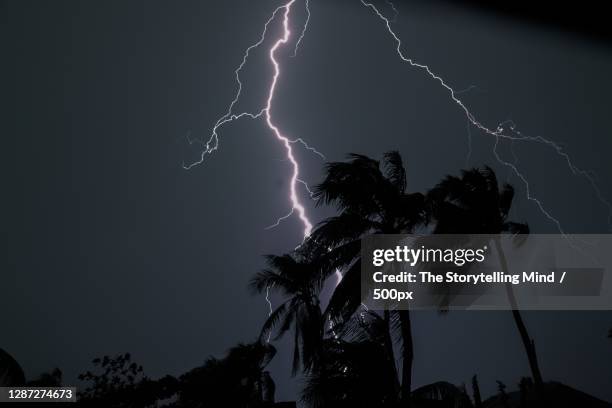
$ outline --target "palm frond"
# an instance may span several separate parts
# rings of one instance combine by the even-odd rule
[[[367,219],[360,215],[355,213],[344,212],[338,216],[332,216],[319,223],[311,235],[310,240],[326,248],[333,248],[359,238],[364,235],[380,228],[380,223],[374,220]]]
[[[296,270],[300,268],[299,264],[294,257],[290,254],[279,255],[266,255],[265,258],[268,265],[280,275],[293,275]]]
[[[296,319],[296,315],[298,310],[300,306],[299,302],[296,298],[292,298],[292,299],[288,301],[289,305],[289,309],[285,315],[281,324],[276,334],[275,339],[276,340],[280,339],[285,333],[287,333],[294,323]]]
[[[347,321],[354,312],[358,309],[361,304],[361,289],[360,291],[361,280],[360,276],[361,272],[361,261],[357,260],[345,273],[342,280],[335,289],[328,304],[325,314],[332,320]]]
[[[286,302],[278,306],[270,315],[266,320],[261,330],[259,338],[262,339],[267,339],[269,335],[274,328],[283,317],[286,316],[286,312],[287,306]]]
[[[252,291],[256,293],[262,293],[271,288],[278,291],[283,291],[286,293],[291,293],[295,292],[295,283],[290,279],[280,275],[274,271],[268,269],[264,269],[256,274],[249,282],[249,286]]]
[[[386,180],[380,170],[378,161],[359,155],[351,155],[351,162],[336,162],[327,164],[325,171],[326,175],[323,181],[314,188],[314,196],[317,200],[317,205],[333,205],[341,211],[348,210],[362,214],[376,213],[380,207],[376,199],[382,185],[384,185]]]
[[[300,347],[300,326],[296,324],[294,332],[294,348],[292,366],[292,376],[295,376],[298,371],[299,371],[301,358]]]
[[[406,174],[405,170],[401,156],[398,151],[391,151],[384,154],[384,168],[386,177],[397,190],[399,192],[402,194],[405,192],[407,183],[406,178]]]

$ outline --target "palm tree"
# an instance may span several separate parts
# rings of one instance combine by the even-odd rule
[[[318,296],[323,282],[317,278],[317,269],[307,256],[285,254],[281,256],[270,255],[266,257],[268,268],[261,271],[252,279],[250,285],[256,292],[261,293],[271,291],[280,292],[284,299],[268,317],[261,330],[260,340],[269,339],[273,330],[277,328],[276,339],[280,338],[293,327],[294,335],[294,348],[292,374],[296,373],[301,365],[306,372],[316,366],[324,334],[324,323]]]
[[[372,408],[394,408],[399,406],[399,384],[392,351],[389,353],[388,320],[393,312],[385,311],[383,318],[374,312],[364,311],[353,315],[351,319],[335,328],[338,338],[325,339],[320,367],[306,376],[306,385],[302,393],[302,401],[312,408],[332,407],[343,408],[362,406]],[[417,388],[411,394],[412,402],[418,406],[428,406],[462,408],[474,408],[464,388],[444,382],[437,382]]]
[[[399,234],[412,232],[416,227],[426,221],[424,196],[419,193],[407,193],[406,173],[399,153],[394,151],[385,154],[382,163],[362,155],[352,154],[348,162],[335,162],[327,164],[325,179],[313,191],[319,205],[335,205],[339,211],[339,215],[327,219],[320,223],[302,249],[311,253],[319,253],[324,278],[336,270],[344,271],[344,276],[334,291],[325,314],[337,322],[347,321],[361,306],[360,285],[360,238],[372,234]],[[402,342],[402,369],[401,398],[405,406],[409,404],[412,379],[413,345],[409,310],[399,311],[399,322],[397,326]]]
[[[494,242],[503,270],[508,271],[508,266],[499,235],[503,233],[518,234],[529,234],[529,229],[527,224],[513,222],[508,219],[514,195],[514,190],[512,186],[506,183],[499,189],[497,178],[491,168],[487,167],[481,169],[463,170],[461,177],[448,176],[428,193],[427,197],[431,215],[435,223],[433,234],[488,234],[495,235]],[[512,310],[512,315],[527,354],[530,367],[535,385],[540,389],[543,384],[542,376],[539,368],[534,341],[529,335],[519,310],[511,285],[507,283],[506,291]]]
[[[399,383],[392,350],[388,335],[388,324],[383,317],[371,312],[356,313],[349,321],[335,327],[336,337],[326,339],[323,346],[320,365],[305,377],[306,385],[302,393],[302,400],[309,406],[315,408],[334,406],[338,408],[364,406],[372,408],[397,407]]]

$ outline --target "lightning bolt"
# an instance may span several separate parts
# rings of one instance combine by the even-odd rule
[[[225,114],[218,119],[212,129],[210,137],[207,142],[203,143],[204,147],[198,160],[189,164],[183,164],[183,168],[187,170],[202,163],[206,156],[217,150],[219,146],[219,130],[224,126],[242,118],[258,119],[265,118],[265,123],[271,132],[284,148],[287,160],[291,163],[291,173],[289,185],[289,199],[291,206],[289,213],[279,218],[270,228],[276,227],[283,221],[296,214],[303,227],[303,240],[307,239],[311,234],[313,226],[300,199],[298,192],[298,185],[303,186],[311,199],[313,194],[305,181],[300,178],[300,167],[293,150],[293,145],[298,144],[307,150],[325,159],[324,155],[315,148],[310,146],[301,138],[291,139],[283,133],[275,122],[272,115],[272,108],[279,78],[281,74],[280,64],[277,58],[277,51],[288,44],[291,36],[290,21],[290,13],[297,0],[290,0],[284,4],[276,8],[265,24],[259,40],[247,48],[240,64],[234,72],[237,90]],[[243,86],[240,75],[247,62],[252,51],[260,47],[266,39],[269,26],[275,21],[280,12],[282,15],[282,33],[274,42],[268,53],[269,59],[273,67],[274,71],[264,106],[259,111],[235,113],[234,109],[241,97]],[[300,45],[305,36],[310,19],[310,14],[309,0],[304,0],[306,18],[301,32],[295,44],[292,57],[296,56]],[[272,314],[273,308],[270,296],[271,287],[267,287],[265,297],[268,307],[268,317]],[[197,139],[189,139],[191,145]],[[270,333],[266,341],[270,342]]]
[[[552,141],[540,136],[529,136],[517,131],[514,123],[510,124],[510,132],[506,132],[505,123],[500,123],[495,129],[491,129],[481,123],[468,108],[457,95],[465,91],[456,91],[440,76],[427,65],[416,62],[411,58],[406,56],[402,50],[402,42],[400,38],[391,26],[392,21],[387,17],[371,2],[364,0],[360,0],[363,6],[370,9],[383,23],[386,29],[396,44],[396,51],[401,60],[412,67],[422,71],[446,90],[450,98],[464,113],[470,125],[486,134],[495,138],[493,153],[499,163],[511,169],[515,176],[519,178],[525,187],[527,199],[535,204],[546,218],[555,225],[561,234],[566,235],[559,220],[552,215],[544,206],[541,200],[532,194],[530,184],[527,178],[518,168],[516,164],[502,159],[497,150],[500,140],[504,140],[541,143],[553,149],[566,163],[572,173],[586,178],[593,188],[598,198],[608,209],[608,225],[612,219],[612,204],[606,200],[592,175],[588,172],[577,167],[563,148]],[[471,134],[467,134],[471,144]],[[397,10],[393,8],[396,14]]]
[[[272,115],[274,98],[281,72],[277,51],[286,46],[291,38],[290,19],[292,8],[298,0],[289,0],[276,8],[265,23],[259,39],[245,50],[241,62],[234,72],[237,90],[225,113],[217,119],[207,141],[188,138],[190,144],[197,142],[204,146],[198,160],[182,166],[187,170],[203,163],[206,156],[216,151],[219,147],[219,131],[226,125],[244,118],[255,120],[264,119],[268,128],[275,138],[284,148],[286,159],[291,165],[288,199],[291,205],[288,213],[267,228],[273,228],[292,216],[297,215],[302,226],[303,243],[310,235],[313,227],[298,193],[298,187],[302,187],[312,199],[313,194],[304,180],[300,178],[300,165],[294,154],[293,146],[298,145],[325,160],[324,155],[300,138],[291,139],[280,130]],[[516,130],[515,124],[509,121],[500,123],[495,129],[488,128],[479,121],[458,96],[476,87],[472,86],[463,90],[455,90],[440,76],[424,64],[418,63],[403,54],[401,40],[391,26],[398,16],[398,12],[391,0],[385,0],[395,16],[390,20],[370,1],[360,0],[361,4],[372,11],[383,23],[396,45],[396,52],[402,61],[423,72],[447,91],[451,101],[463,111],[467,120],[469,145],[468,160],[471,153],[472,137],[470,131],[472,127],[495,138],[493,153],[497,161],[511,170],[513,174],[521,180],[525,187],[527,199],[534,202],[544,216],[564,235],[561,224],[544,206],[540,200],[532,194],[530,185],[527,179],[518,168],[517,161],[511,162],[504,160],[497,151],[500,140],[508,140],[512,142],[531,142],[543,144],[554,150],[566,163],[572,173],[586,178],[593,188],[598,198],[609,210],[608,224],[612,221],[612,204],[605,199],[594,178],[590,173],[575,166],[570,157],[561,147],[552,141],[540,136],[528,136]],[[241,98],[243,87],[240,74],[247,63],[251,53],[262,46],[267,37],[269,26],[275,21],[282,13],[282,31],[268,51],[268,57],[274,71],[265,101],[258,110],[235,112],[235,108]],[[308,29],[311,15],[309,0],[302,0],[307,14],[300,33],[294,45],[292,57],[296,56]],[[270,294],[272,287],[267,287],[265,297],[270,315],[273,309]],[[341,271],[335,270],[336,287],[342,279]]]
[[[271,111],[273,99],[280,74],[280,67],[278,62],[275,57],[276,51],[282,46],[286,44],[289,40],[291,32],[289,28],[289,16],[292,6],[296,0],[290,0],[283,8],[285,9],[283,21],[283,34],[282,38],[278,39],[269,52],[269,56],[274,68],[274,74],[265,109],[266,121],[267,125],[285,148],[287,157],[291,163],[293,171],[291,176],[290,185],[290,200],[292,204],[291,214],[296,212],[304,227],[303,233],[303,237],[306,238],[311,234],[312,228],[312,224],[308,218],[305,209],[298,196],[297,191],[297,184],[300,183],[299,178],[299,165],[294,156],[291,144],[296,142],[283,135],[277,126],[273,123]],[[307,27],[307,22],[300,38],[302,38]],[[305,144],[300,138],[300,142]],[[295,50],[297,51],[297,45]]]
[[[247,48],[240,64],[234,72],[237,89],[236,93],[228,108],[226,113],[217,120],[212,129],[210,137],[206,143],[202,143],[205,147],[201,152],[199,160],[182,166],[187,170],[202,163],[206,156],[217,150],[219,146],[219,130],[226,125],[242,118],[259,119],[263,117],[271,132],[285,149],[286,159],[290,162],[292,170],[290,178],[289,200],[291,204],[290,212],[286,215],[281,217],[271,227],[277,226],[284,220],[296,213],[303,226],[303,239],[307,238],[310,234],[313,227],[298,194],[298,184],[303,185],[310,196],[313,196],[306,182],[299,178],[300,166],[294,155],[293,145],[298,144],[307,150],[325,159],[324,155],[315,148],[310,146],[301,138],[291,139],[282,133],[280,129],[275,123],[272,116],[272,108],[276,89],[281,72],[279,63],[276,56],[277,51],[288,43],[291,35],[289,20],[291,9],[297,0],[291,0],[276,8],[265,24],[262,32],[258,41]],[[273,44],[268,52],[270,61],[274,69],[272,80],[264,106],[258,111],[251,112],[247,111],[237,113],[233,110],[241,98],[243,86],[240,75],[246,64],[252,51],[260,47],[265,41],[269,27],[276,19],[280,12],[282,15],[282,34]],[[295,56],[305,35],[310,18],[309,0],[304,1],[307,17],[300,35],[296,42],[293,54]],[[194,143],[195,139],[190,139],[190,143]]]

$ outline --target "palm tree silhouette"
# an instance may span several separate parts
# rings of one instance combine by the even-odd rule
[[[335,205],[341,214],[329,218],[320,223],[302,249],[314,253],[319,252],[325,277],[337,270],[345,271],[341,281],[334,290],[325,314],[337,322],[348,321],[361,305],[360,286],[360,237],[372,234],[393,234],[410,233],[419,225],[426,221],[424,196],[419,193],[407,193],[406,173],[399,152],[392,151],[385,154],[382,163],[362,155],[351,154],[349,162],[335,162],[327,164],[325,178],[314,190],[314,196],[320,204]],[[399,331],[402,342],[402,369],[401,398],[404,405],[409,405],[412,379],[412,364],[414,356],[410,315],[408,310],[399,311],[398,324],[394,327]]]
[[[309,406],[315,408],[332,406],[341,408],[346,407],[366,406],[371,408],[398,407],[399,386],[393,353],[389,346],[391,345],[388,336],[388,324],[383,317],[371,312],[361,312],[353,315],[349,321],[335,327],[336,337],[324,340],[320,366],[306,376],[306,385],[302,393],[302,400]]]
[[[273,330],[277,328],[276,339],[280,338],[293,327],[294,333],[294,346],[292,375],[296,373],[301,365],[305,372],[316,366],[324,334],[324,322],[318,297],[323,282],[318,277],[318,269],[306,256],[285,254],[281,256],[267,255],[268,268],[261,271],[252,279],[250,284],[251,288],[260,293],[268,291],[280,292],[285,299],[269,316],[261,329],[260,340],[265,340],[269,338]]]
[[[428,205],[435,224],[433,234],[489,234],[497,236],[493,239],[503,271],[508,271],[507,261],[501,243],[499,235],[503,233],[518,234],[529,234],[528,224],[513,222],[508,219],[514,195],[514,190],[512,186],[506,183],[499,189],[497,178],[491,168],[485,167],[481,169],[462,170],[462,177],[448,176],[429,192],[427,196]],[[506,291],[512,310],[512,315],[527,354],[530,367],[535,385],[541,389],[543,382],[537,359],[535,344],[533,340],[529,335],[519,310],[511,285],[506,283]]]

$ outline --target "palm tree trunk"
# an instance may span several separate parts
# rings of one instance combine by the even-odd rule
[[[507,283],[506,286],[506,291],[512,311],[512,314],[523,344],[526,351],[529,363],[536,390],[541,390],[543,385],[543,380],[537,359],[535,344],[534,340],[529,335],[519,310],[517,302],[513,292],[511,284]],[[506,258],[499,237],[494,239],[501,265],[505,272],[509,272]]]
[[[389,366],[393,376],[394,382],[394,395],[399,396],[401,388],[398,376],[395,357],[393,349],[393,343],[391,335],[391,324],[390,313],[388,309],[384,309],[383,316],[386,325],[385,338],[385,345],[384,345],[388,361],[389,359]]]
[[[476,374],[472,378],[472,384],[474,403],[474,408],[483,408],[483,406],[479,385]]]
[[[400,327],[403,345],[402,350],[402,380],[400,396],[402,407],[406,408],[410,407],[411,403],[412,368],[414,356],[412,333],[411,329],[410,312],[409,310],[399,311]]]

